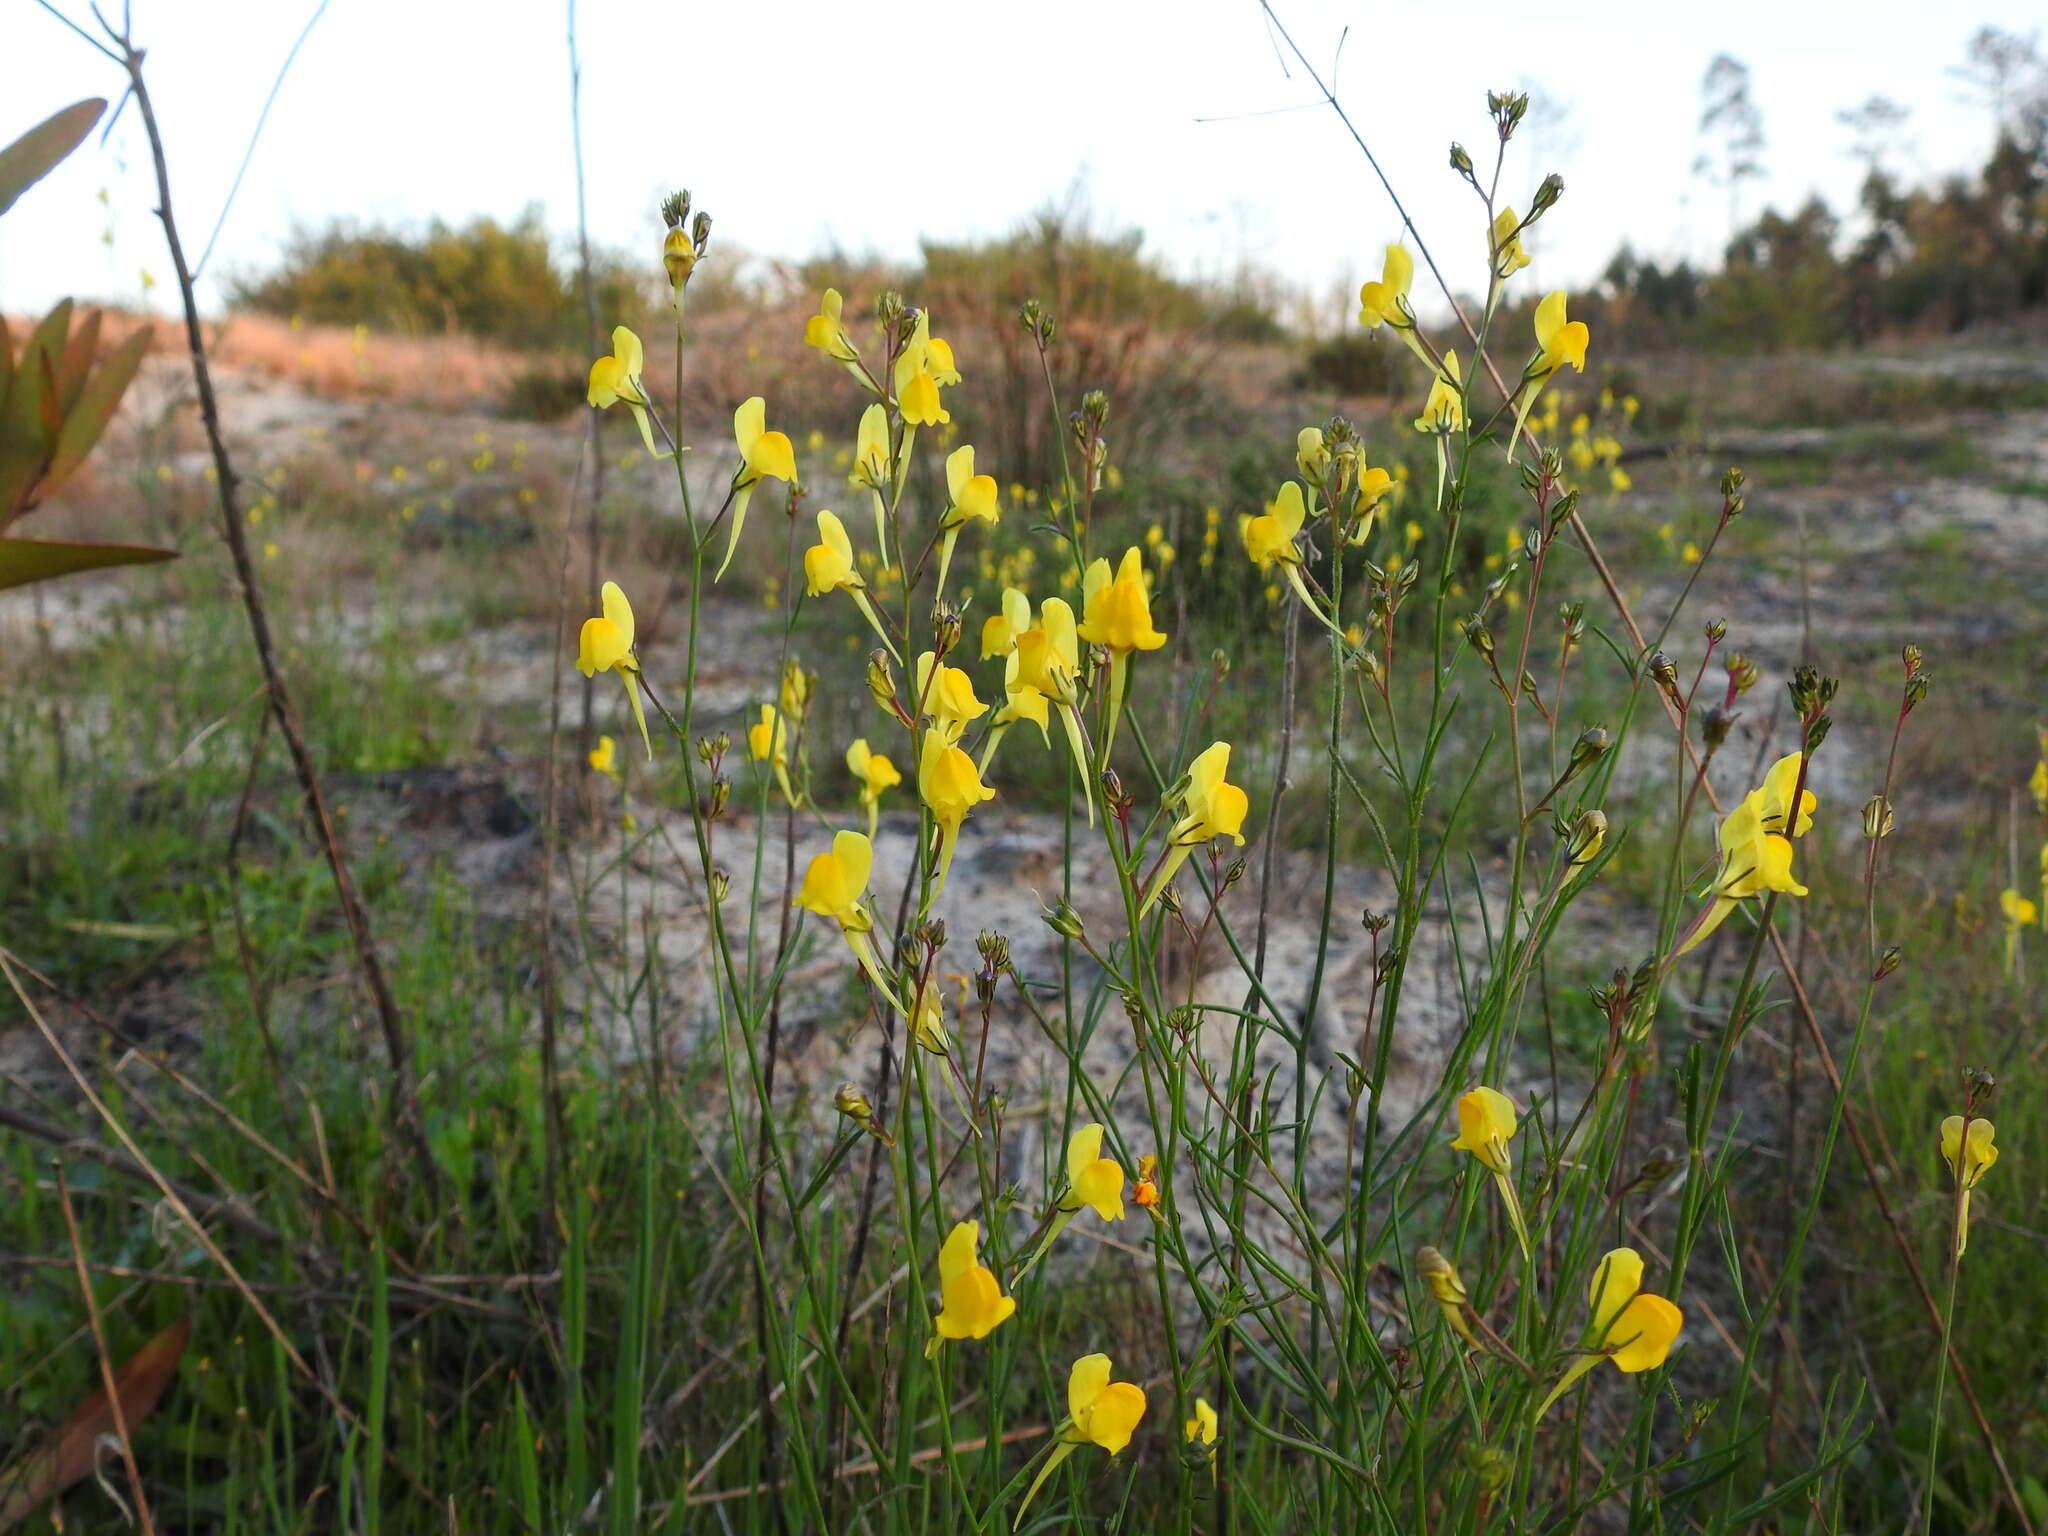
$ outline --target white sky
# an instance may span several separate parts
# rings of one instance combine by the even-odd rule
[[[1327,109],[1272,111],[1313,98],[1305,79],[1287,72],[1254,0],[961,0],[949,5],[584,0],[580,8],[592,232],[602,244],[657,249],[656,204],[666,188],[686,185],[716,218],[716,243],[795,257],[829,246],[910,256],[917,238],[993,233],[1083,178],[1097,213],[1141,228],[1181,271],[1212,276],[1250,260],[1324,296],[1373,272],[1397,222],[1362,160]],[[1701,74],[1722,49],[1749,62],[1766,125],[1768,178],[1745,203],[1789,205],[1817,186],[1842,211],[1861,176],[1834,113],[1879,91],[1914,108],[1902,168],[1924,175],[1978,166],[1990,144],[1989,115],[1946,72],[1979,24],[2034,30],[2039,1],[1722,0],[1722,4],[1578,1],[1567,7],[1471,0],[1457,8],[1347,0],[1278,0],[1278,13],[1324,72],[1348,26],[1336,86],[1434,246],[1466,241],[1468,282],[1483,262],[1473,199],[1445,166],[1449,140],[1487,148],[1484,90],[1522,83],[1567,109],[1566,123],[1511,158],[1505,185],[1519,205],[1546,169],[1564,173],[1569,192],[1532,241],[1538,283],[1567,285],[1593,277],[1625,234],[1646,254],[1708,256],[1726,236],[1726,199],[1693,177]],[[285,85],[209,271],[263,266],[295,220],[509,217],[536,201],[559,233],[575,228],[563,0],[333,0]],[[188,246],[204,245],[276,70],[315,0],[134,0]],[[95,139],[0,223],[0,310],[39,309],[63,293],[136,301],[143,267],[167,278],[143,138],[131,108],[103,151]],[[118,96],[119,73],[27,0],[0,0],[0,54],[8,81],[0,138],[85,95]],[[83,0],[57,1],[90,24]]]

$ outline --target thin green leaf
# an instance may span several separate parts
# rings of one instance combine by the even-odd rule
[[[154,563],[175,558],[177,551],[143,546],[78,542],[0,539],[0,590],[81,572],[116,566]]]

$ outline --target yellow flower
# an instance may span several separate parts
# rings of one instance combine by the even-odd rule
[[[1455,1102],[1460,1131],[1450,1146],[1468,1152],[1491,1173],[1526,1260],[1532,1251],[1513,1178],[1508,1143],[1516,1135],[1518,1111],[1512,1100],[1493,1088],[1480,1086],[1466,1092]]]
[[[1075,700],[1079,673],[1079,654],[1077,628],[1071,608],[1064,600],[1053,596],[1041,602],[1037,624],[1017,635],[1015,644],[1019,665],[1019,682],[1065,705]]]
[[[1950,1115],[1942,1121],[1940,1129],[1940,1153],[1961,1188],[1954,1250],[1959,1258],[1966,1250],[1971,1193],[1983,1176],[1998,1160],[1999,1150],[1994,1144],[1995,1126],[1988,1119]]]
[[[940,388],[959,382],[959,376],[954,367],[950,348],[943,340],[929,336],[929,311],[920,311],[910,338],[895,365],[895,381],[899,411],[909,425],[942,425],[952,419],[941,402]]]
[[[984,621],[981,637],[980,660],[1014,654],[1020,636],[1031,627],[1029,598],[1021,589],[1011,586],[1004,589],[997,612]]]
[[[732,482],[733,518],[727,549],[715,577],[721,577],[735,552],[752,494],[761,481],[771,477],[793,485],[797,478],[793,446],[786,433],[765,428],[765,398],[755,395],[742,403],[734,413],[734,434],[741,461]]]
[[[1539,353],[1538,370],[1545,375],[1556,372],[1568,363],[1577,371],[1583,371],[1590,338],[1589,329],[1583,322],[1567,320],[1567,298],[1564,291],[1558,290],[1547,295],[1536,308],[1534,326]]]
[[[939,827],[938,863],[929,900],[935,900],[943,889],[957,845],[960,826],[974,806],[995,797],[995,790],[982,784],[974,760],[962,749],[944,740],[941,730],[933,729],[924,733],[919,766],[919,792]]]
[[[2001,911],[2008,925],[2018,928],[2034,925],[2037,917],[2037,908],[2034,901],[2021,895],[2016,888],[2008,888],[2001,892],[2000,899]]]
[[[951,506],[944,516],[942,526],[958,527],[971,519],[978,518],[994,525],[1000,517],[998,485],[991,475],[975,473],[975,449],[970,445],[962,445],[947,457],[946,466]]]
[[[887,755],[873,752],[865,738],[858,738],[849,747],[845,755],[846,766],[859,784],[858,799],[868,812],[869,839],[875,835],[880,800],[883,792],[902,783],[901,774]]]
[[[1782,758],[1770,769],[1762,786],[1749,795],[1724,819],[1719,836],[1721,863],[1713,891],[1713,904],[1674,955],[1683,955],[1703,941],[1741,901],[1769,890],[1804,897],[1809,891],[1792,876],[1792,841],[1808,832],[1817,798],[1811,790],[1800,790],[1797,815],[1791,813],[1791,798],[1802,771],[1803,754],[1796,752]]]
[[[1066,1151],[1067,1190],[1058,1208],[1070,1214],[1087,1207],[1093,1209],[1105,1221],[1123,1220],[1125,1213],[1122,1198],[1124,1173],[1120,1163],[1101,1154],[1105,1131],[1101,1123],[1089,1122],[1078,1129],[1070,1139]]]
[[[1214,1445],[1218,1436],[1219,1422],[1216,1410],[1204,1397],[1197,1396],[1194,1401],[1192,1417],[1184,1422],[1184,1439],[1191,1444]]]
[[[806,910],[835,919],[844,931],[864,933],[872,928],[872,920],[862,904],[872,866],[872,847],[869,839],[854,831],[837,832],[830,851],[815,856],[807,867],[795,904]]]
[[[881,972],[868,936],[874,923],[863,903],[872,867],[872,844],[868,838],[852,830],[837,831],[830,850],[814,857],[807,868],[794,904],[805,910],[834,919],[855,958],[880,994],[901,1012],[901,1006]]]
[[[948,745],[956,744],[968,725],[990,708],[976,696],[971,677],[964,670],[947,665],[936,665],[935,653],[928,651],[919,656],[916,669],[916,680],[921,713],[934,720],[938,736]]]
[[[1068,1394],[1069,1409],[1073,1422],[1069,1437],[1078,1443],[1093,1443],[1113,1455],[1120,1453],[1128,1444],[1147,1407],[1144,1391],[1134,1384],[1111,1381],[1111,1361],[1106,1354],[1092,1354],[1076,1361],[1071,1371]]]
[[[970,1220],[957,1223],[940,1250],[938,1261],[941,1285],[942,1309],[934,1321],[936,1336],[927,1349],[928,1357],[936,1354],[940,1340],[983,1339],[1016,1311],[1015,1298],[1003,1294],[994,1274],[976,1260],[980,1223]]]
[[[1039,1489],[1061,1463],[1080,1447],[1091,1444],[1101,1447],[1114,1457],[1128,1445],[1148,1405],[1142,1388],[1132,1383],[1111,1381],[1111,1358],[1099,1353],[1082,1357],[1073,1364],[1068,1387],[1069,1420],[1060,1432],[1052,1452],[1025,1495],[1012,1527],[1019,1527]]]
[[[1300,429],[1297,435],[1297,471],[1305,481],[1317,482],[1330,465],[1331,453],[1324,443],[1324,434],[1320,428],[1311,426]]]
[[[1261,515],[1244,519],[1241,524],[1241,536],[1247,553],[1257,568],[1267,570],[1277,561],[1289,565],[1299,563],[1300,555],[1294,542],[1306,519],[1306,504],[1299,484],[1290,480],[1283,484],[1274,500]]]
[[[2039,811],[2044,814],[2048,814],[2048,757],[2043,757],[2036,765],[2028,781],[2028,787]]]
[[[1516,1135],[1518,1111],[1512,1100],[1491,1087],[1480,1086],[1461,1095],[1456,1104],[1460,1133],[1451,1144],[1454,1149],[1467,1151],[1495,1174],[1506,1175],[1512,1172],[1507,1144]]]
[[[1512,207],[1504,207],[1492,223],[1493,270],[1497,278],[1503,280],[1515,272],[1529,265],[1531,259],[1520,241],[1521,222]]]
[[[1218,741],[1203,751],[1189,765],[1184,789],[1179,800],[1182,814],[1170,831],[1167,849],[1140,908],[1141,916],[1150,907],[1194,849],[1219,836],[1229,837],[1241,847],[1245,840],[1241,828],[1250,808],[1246,790],[1226,780],[1232,747],[1226,742]]]
[[[641,342],[632,330],[622,325],[612,331],[613,353],[595,360],[589,372],[587,391],[588,404],[602,410],[616,403],[625,403],[633,414],[648,452],[657,457],[647,410],[648,403],[642,380],[644,354]]]
[[[587,755],[588,764],[594,770],[618,782],[621,777],[615,740],[608,735],[601,735],[596,746]]]
[[[1436,375],[1422,413],[1415,421],[1416,430],[1431,433],[1450,433],[1462,429],[1465,422],[1460,368],[1457,353],[1453,350],[1445,353],[1442,367]]]
[[[1383,323],[1390,323],[1398,327],[1413,324],[1407,313],[1406,298],[1413,280],[1413,259],[1401,244],[1391,244],[1386,249],[1380,281],[1363,283],[1360,292],[1359,324],[1373,330]]]
[[[1083,619],[1077,630],[1080,639],[1105,646],[1110,652],[1108,718],[1103,737],[1102,758],[1106,764],[1114,739],[1128,682],[1128,658],[1134,650],[1153,651],[1165,645],[1167,637],[1154,627],[1140,549],[1133,545],[1126,550],[1113,576],[1107,560],[1098,558],[1086,570],[1083,583]]]
[[[841,317],[842,297],[836,289],[826,288],[821,296],[819,311],[806,320],[804,335],[805,344],[824,353],[827,357],[841,364],[854,377],[864,383],[870,382],[859,360],[859,353],[844,329]]]
[[[1623,1247],[1608,1252],[1596,1268],[1588,1296],[1591,1315],[1589,1352],[1572,1365],[1537,1410],[1538,1421],[1566,1390],[1604,1358],[1611,1361],[1620,1371],[1633,1375],[1663,1365],[1683,1327],[1683,1311],[1666,1298],[1640,1290],[1644,1264],[1634,1249]]]
[[[788,777],[788,732],[785,719],[773,704],[760,705],[759,719],[746,732],[751,759],[769,764],[788,804],[794,806],[801,803]]]
[[[865,585],[856,568],[851,542],[841,520],[830,510],[821,510],[815,515],[819,542],[806,550],[803,559],[807,592],[818,597],[839,588],[857,588]]]
[[[650,762],[653,758],[637,681],[639,666],[634,652],[635,622],[631,605],[617,584],[608,580],[601,588],[602,616],[587,619],[580,630],[577,667],[587,679],[599,671],[616,670],[621,677]]]

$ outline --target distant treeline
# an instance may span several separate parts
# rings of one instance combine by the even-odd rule
[[[1869,172],[1853,214],[1842,218],[1816,195],[1790,216],[1768,210],[1729,241],[1719,270],[1702,270],[1683,262],[1665,267],[1624,247],[1608,265],[1594,293],[1573,301],[1573,314],[1586,318],[1606,345],[1622,351],[1688,347],[1740,352],[1862,345],[1884,337],[1946,335],[1986,321],[2007,320],[2048,305],[2048,132],[2035,131],[2025,140],[2005,133],[1979,175],[1951,177],[1933,188],[1905,188],[1880,168]]]

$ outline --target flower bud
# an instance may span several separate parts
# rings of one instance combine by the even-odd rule
[[[1494,655],[1495,648],[1492,635],[1482,619],[1476,614],[1468,617],[1463,626],[1464,634],[1475,650],[1484,656],[1490,658]]]
[[[1809,755],[1818,749],[1832,729],[1832,716],[1822,714],[1811,721],[1806,730],[1804,749]]]
[[[834,1107],[841,1115],[864,1126],[873,1120],[874,1114],[871,1103],[860,1088],[851,1082],[841,1083],[834,1096]]]
[[[896,698],[896,691],[887,653],[878,649],[871,653],[867,666],[866,679],[868,690],[875,701],[883,710],[892,714],[900,713]]]
[[[1890,835],[1894,829],[1895,821],[1893,810],[1886,798],[1880,794],[1871,797],[1862,807],[1862,826],[1866,838],[1875,839]]]
[[[1469,154],[1460,143],[1453,142],[1449,151],[1449,162],[1452,169],[1463,176],[1470,177],[1474,174],[1474,163]]]
[[[1891,944],[1881,954],[1873,975],[1873,979],[1881,979],[1889,975],[1899,967],[1903,960],[1903,950],[1901,946]]]
[[[1462,1305],[1468,1301],[1468,1293],[1454,1265],[1436,1247],[1425,1245],[1418,1248],[1416,1255],[1416,1269],[1435,1298],[1443,1304]]]
[[[1677,691],[1677,670],[1669,655],[1660,649],[1651,655],[1648,662],[1648,669],[1651,676],[1666,693],[1675,696]]]
[[[1482,1493],[1488,1496],[1498,1493],[1507,1483],[1513,1471],[1514,1463],[1511,1454],[1499,1446],[1481,1445],[1466,1448],[1465,1458]]]
[[[1377,936],[1389,926],[1392,919],[1391,914],[1378,912],[1368,908],[1362,912],[1362,925],[1367,933]]]
[[[1044,920],[1053,931],[1068,939],[1079,940],[1083,937],[1084,927],[1078,911],[1064,898],[1059,898],[1051,909],[1042,914]]]
[[[1754,686],[1758,679],[1759,673],[1756,663],[1744,653],[1736,652],[1730,654],[1723,663],[1731,694],[1740,695]]]
[[[710,214],[700,211],[694,217],[691,227],[693,244],[698,256],[702,256],[707,246],[712,226]]]
[[[664,238],[662,250],[662,261],[669,285],[678,300],[691,275],[698,255],[685,230],[679,227],[670,229]]]
[[[1906,675],[1909,679],[1919,672],[1923,655],[1921,648],[1915,644],[1908,643],[1902,647],[1901,655]]]
[[[1724,499],[1736,498],[1745,482],[1745,476],[1740,467],[1730,467],[1721,479],[1719,490]]]
[[[1905,711],[1909,712],[1925,698],[1931,681],[1931,674],[1924,671],[1917,671],[1908,681],[1904,689],[1903,704]]]
[[[1568,782],[1590,766],[1609,750],[1612,738],[1605,729],[1595,725],[1582,732],[1573,747],[1567,767],[1560,783]]]
[[[1714,703],[1701,712],[1701,731],[1703,742],[1709,751],[1717,749],[1725,742],[1732,728],[1736,715]]]
[[[1563,193],[1565,185],[1563,178],[1556,172],[1545,177],[1532,198],[1530,221],[1545,212],[1559,201]]]
[[[731,880],[729,874],[721,868],[715,868],[711,871],[708,881],[708,891],[713,904],[722,905],[729,895],[731,887]]]
[[[723,814],[729,803],[731,791],[731,782],[728,776],[718,775],[711,781],[707,795],[706,820],[716,820]]]
[[[1709,646],[1717,645],[1725,638],[1728,627],[1725,618],[1718,618],[1709,622],[1704,628],[1704,633]]]
[[[1008,970],[1011,960],[1008,942],[1001,934],[991,930],[983,930],[977,936],[976,947],[986,970],[996,976]]]

